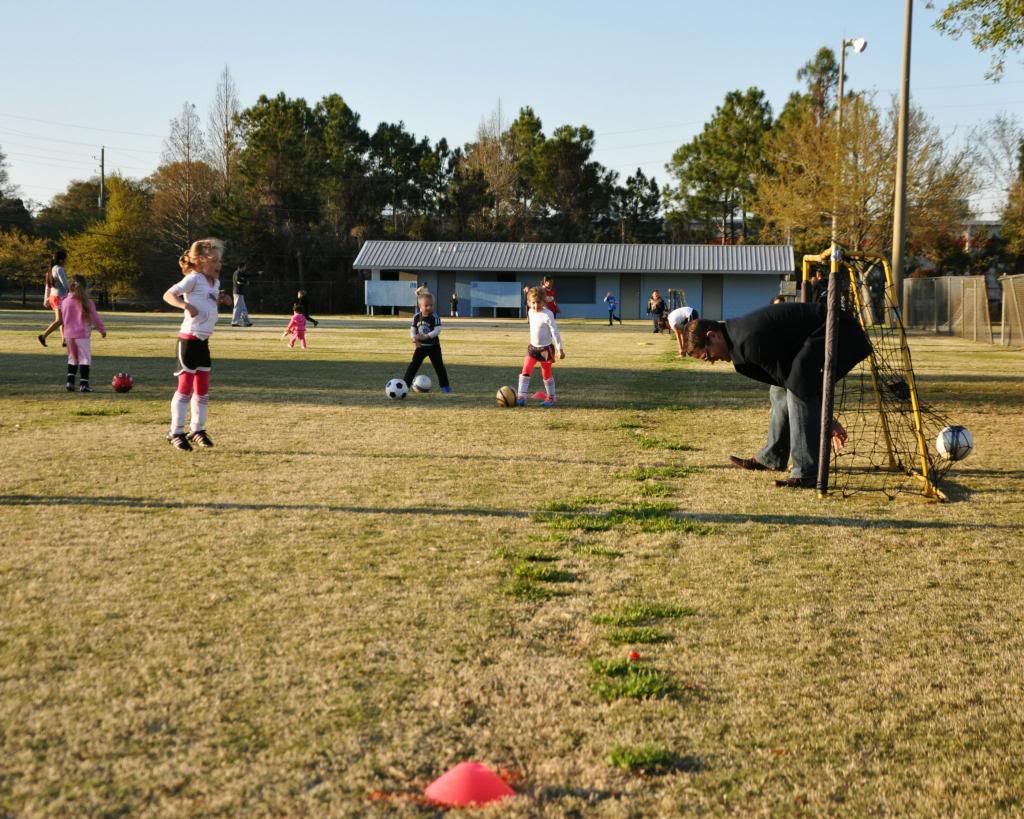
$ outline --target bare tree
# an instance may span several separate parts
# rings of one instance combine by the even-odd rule
[[[241,147],[240,129],[237,124],[237,118],[241,110],[236,87],[228,66],[225,65],[218,82],[214,98],[208,115],[207,130],[209,141],[207,161],[218,175],[218,188],[225,201],[229,199],[234,183],[235,167]]]
[[[215,174],[205,160],[206,153],[205,142],[199,118],[193,104],[186,102],[179,117],[171,121],[169,137],[165,140],[161,165],[149,180],[153,188],[153,210],[157,225],[162,234],[177,247],[186,248],[205,230],[211,209],[210,196],[215,183]]]
[[[970,142],[974,158],[985,179],[984,189],[994,195],[998,210],[1006,204],[1007,193],[1024,174],[1024,128],[1015,116],[1000,112],[991,120],[979,126],[970,133]]]

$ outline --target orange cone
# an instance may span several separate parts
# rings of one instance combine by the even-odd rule
[[[434,802],[445,806],[460,807],[490,803],[516,794],[498,775],[479,762],[464,762],[457,765],[428,786],[425,791],[425,796]]]

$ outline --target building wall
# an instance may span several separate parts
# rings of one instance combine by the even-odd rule
[[[723,278],[722,319],[729,319],[744,315],[752,311],[768,305],[779,292],[780,277],[775,275],[730,275]]]

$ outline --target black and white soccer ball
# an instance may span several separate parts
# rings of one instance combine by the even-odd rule
[[[945,427],[938,435],[936,441],[936,449],[941,456],[951,461],[960,461],[967,457],[973,449],[973,437],[966,427],[954,425]]]
[[[432,388],[432,383],[430,378],[427,375],[421,374],[415,377],[412,382],[412,389],[414,392],[423,393],[429,392]]]
[[[390,398],[394,400],[400,400],[405,398],[409,392],[409,388],[403,379],[397,378],[393,378],[386,383],[385,388],[385,394]]]

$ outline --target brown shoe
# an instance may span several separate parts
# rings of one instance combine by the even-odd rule
[[[816,485],[816,480],[812,478],[792,478],[776,480],[774,485],[778,488],[796,488],[813,489]]]
[[[754,458],[741,458],[737,456],[730,455],[729,458],[731,464],[735,467],[746,470],[757,471],[766,471],[771,468],[762,464]]]

